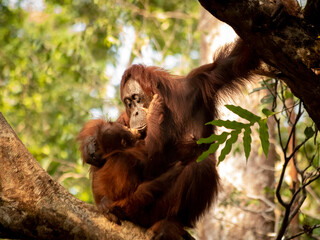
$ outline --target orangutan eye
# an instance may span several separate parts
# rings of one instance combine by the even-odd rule
[[[127,143],[126,145],[126,140],[125,139],[121,139],[121,145],[124,147],[126,147]]]
[[[135,94],[134,96],[133,94],[133,99],[138,103],[142,102],[141,101],[141,97],[140,99],[139,95]]]
[[[131,107],[132,103],[131,105],[131,100],[129,99],[125,99],[125,105],[130,108],[131,108]]]

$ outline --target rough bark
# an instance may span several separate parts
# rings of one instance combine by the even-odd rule
[[[319,68],[320,42],[318,37],[320,30],[318,21],[315,21],[315,16],[319,17],[319,1],[311,1],[309,0],[303,15],[302,11],[296,10],[295,0],[284,0],[280,1],[260,0],[199,0],[203,7],[208,10],[211,14],[232,27],[238,35],[254,49],[264,62],[279,70],[279,77],[288,85],[296,97],[300,98],[304,103],[305,108],[319,129],[320,129],[320,76],[315,74],[313,70]]]
[[[111,223],[92,206],[77,199],[68,192],[58,183],[53,180],[41,167],[18,138],[0,112],[0,238],[33,239],[106,239],[110,240],[131,239],[146,239],[145,231],[129,223],[124,223],[120,226]]]

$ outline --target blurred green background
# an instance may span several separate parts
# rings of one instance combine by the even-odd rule
[[[179,74],[187,72],[198,63],[199,34],[197,28],[199,5],[196,1],[135,1],[63,0],[49,1],[35,0],[31,1],[4,0],[0,2],[0,110],[25,145],[45,170],[73,194],[85,202],[93,202],[91,193],[87,166],[82,166],[76,137],[84,123],[91,118],[102,117],[114,120],[123,109],[119,97],[119,84],[123,71],[132,63],[156,64],[165,67],[175,73]]]

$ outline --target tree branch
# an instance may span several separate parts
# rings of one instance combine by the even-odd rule
[[[209,11],[214,16],[230,25],[242,39],[252,47],[263,61],[280,71],[283,77],[281,77],[290,88],[294,95],[302,100],[307,111],[320,130],[320,100],[320,77],[315,74],[311,68],[319,68],[320,43],[316,27],[299,16],[292,16],[292,12],[287,11],[285,6],[281,5],[282,1],[256,0],[247,1],[245,0],[199,0],[203,7]]]
[[[146,239],[145,231],[129,223],[125,223],[121,226],[116,225],[107,221],[105,217],[97,211],[95,207],[77,199],[51,178],[41,167],[18,138],[0,112],[0,238],[37,239],[106,239],[110,240],[133,239]]]
[[[319,21],[320,9],[320,0],[308,0],[306,5],[304,9],[304,16],[307,21],[311,23],[316,27],[318,32],[320,32],[320,25]]]

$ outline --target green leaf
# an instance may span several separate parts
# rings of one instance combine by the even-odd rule
[[[212,134],[210,137],[206,138],[199,139],[197,142],[198,144],[205,143],[209,143],[213,142],[210,140],[215,139],[212,141],[216,141],[215,143],[211,144],[208,150],[204,152],[198,157],[197,162],[199,162],[203,160],[211,154],[215,152],[216,152],[217,148],[218,150],[219,145],[225,142],[227,138],[230,133],[228,132],[224,132],[219,135]]]
[[[269,78],[261,81],[259,81],[259,84],[261,84],[261,86],[271,86],[275,84],[272,82],[273,78]]]
[[[206,158],[211,154],[215,153],[217,150],[220,144],[217,142],[212,144],[211,144],[208,150],[204,152],[198,157],[197,162],[200,162]]]
[[[229,105],[225,105],[229,110],[241,117],[247,120],[251,123],[253,123],[258,122],[261,118],[258,116],[247,110],[242,108],[239,106]]]
[[[252,94],[252,93],[267,89],[267,87],[266,86],[262,86],[262,87],[255,88],[248,94]]]
[[[206,143],[204,144],[212,143],[216,141],[220,142],[224,142],[229,134],[228,132],[224,132],[219,135],[212,134],[210,137],[206,138],[202,138],[197,141],[197,144],[201,144]]]
[[[224,127],[230,129],[240,130],[246,126],[248,124],[241,123],[236,121],[224,120],[214,120],[205,124],[208,125],[210,124],[213,125],[220,127]]]
[[[267,119],[263,119],[258,122],[259,126],[259,135],[262,147],[263,150],[266,157],[268,156],[269,144],[270,146],[269,139],[269,135],[268,130]]]
[[[306,127],[304,131],[304,133],[307,139],[308,137],[308,139],[311,138],[315,133],[315,132],[312,127]]]
[[[248,160],[249,154],[250,156],[251,148],[251,141],[252,143],[251,134],[252,132],[250,127],[248,127],[250,126],[246,127],[244,132],[243,139],[244,150],[245,152],[246,160]]]
[[[262,111],[264,115],[268,117],[275,114],[275,113],[266,108],[265,107]]]
[[[225,159],[226,155],[230,153],[232,146],[232,144],[236,142],[238,138],[238,136],[241,131],[235,130],[230,133],[230,137],[226,142],[225,146],[221,151],[221,153],[219,157],[219,162],[217,163],[219,163]]]
[[[203,160],[211,154],[216,152],[220,144],[224,143],[230,133],[228,132],[224,132],[219,135],[212,134],[210,137],[206,138],[202,138],[197,141],[198,144],[205,143],[213,143],[211,142],[216,141],[215,143],[211,144],[208,150],[204,152],[198,157],[197,162],[201,162]]]
[[[269,94],[265,96],[259,101],[263,104],[268,104],[273,102],[274,98],[274,96],[270,94]]]
[[[285,91],[284,94],[284,98],[286,99],[293,98],[294,94],[293,96],[292,92],[288,91]]]

